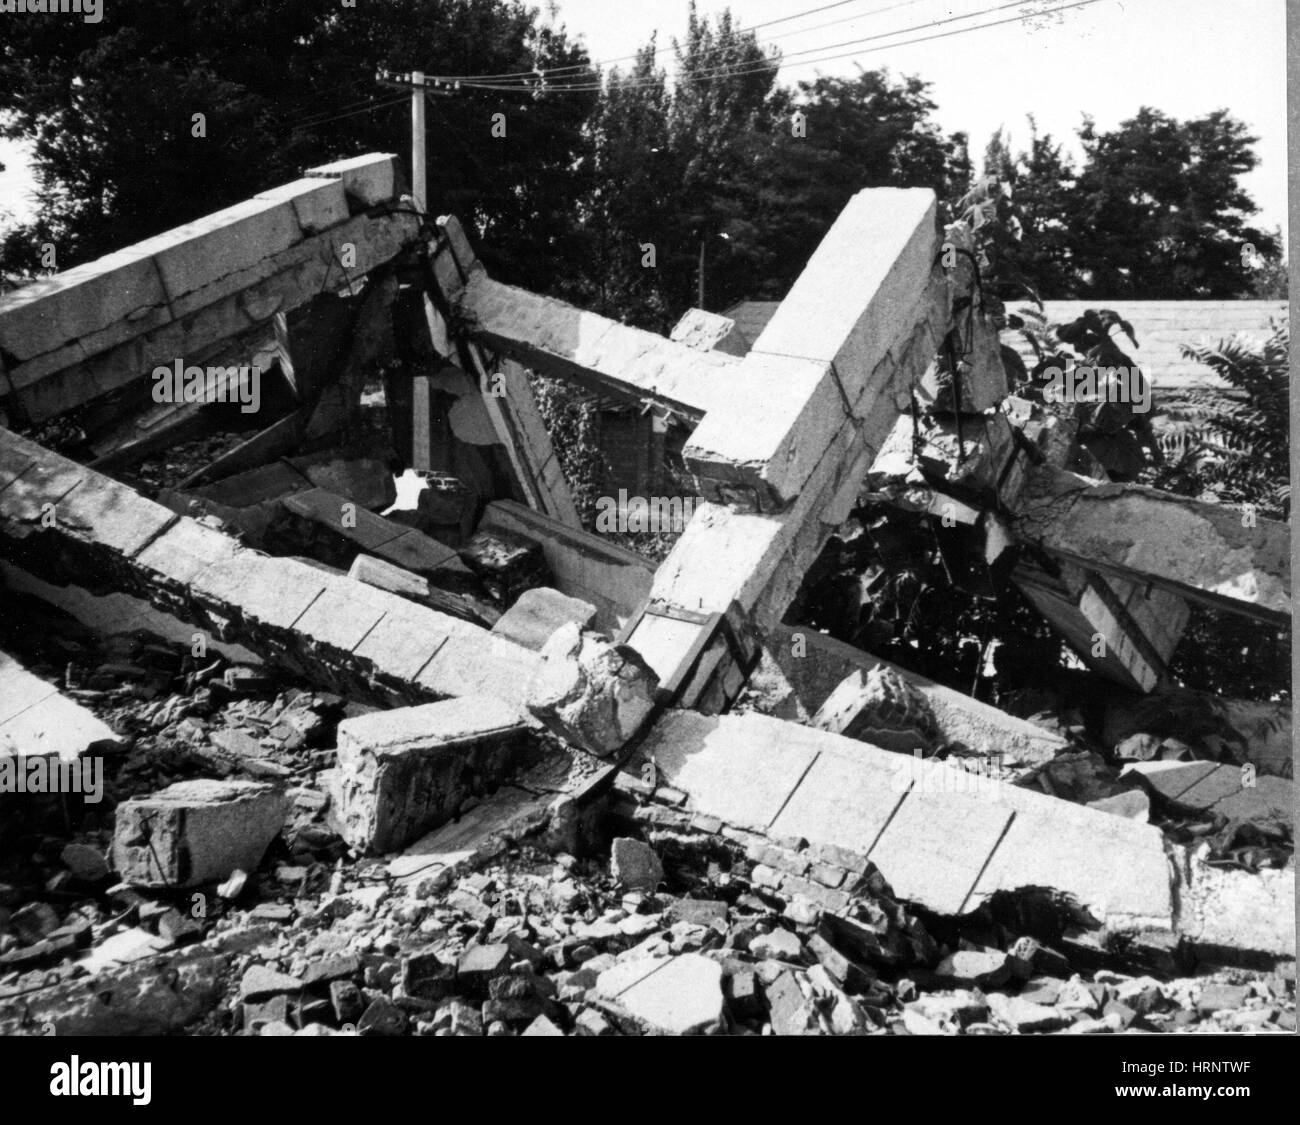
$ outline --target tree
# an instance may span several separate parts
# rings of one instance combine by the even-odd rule
[[[40,219],[5,239],[6,260],[29,268],[41,242],[56,242],[64,267],[101,255],[293,179],[310,165],[366,151],[409,151],[409,120],[402,95],[375,86],[376,67],[448,74],[511,73],[549,67],[587,67],[586,53],[514,0],[388,0],[351,9],[310,0],[221,0],[122,0],[104,25],[48,20],[9,21],[0,50],[0,113],[10,111],[1,132],[31,140],[41,205]],[[429,99],[431,207],[458,213],[479,228],[485,261],[505,279],[543,288],[565,270],[572,197],[570,178],[595,94],[551,99],[520,83],[507,90],[462,89],[453,96]],[[508,141],[492,138],[491,118],[504,112]]]
[[[1030,147],[1013,156],[1009,140],[1000,129],[990,140],[984,158],[984,175],[1001,183],[1007,201],[1001,227],[1014,235],[1015,246],[998,242],[993,255],[1004,254],[1025,284],[1041,297],[1058,299],[1076,296],[1079,288],[1073,265],[1072,234],[1076,171],[1051,134],[1040,134],[1032,114],[1028,117]]]
[[[1170,299],[1241,297],[1251,292],[1252,280],[1246,246],[1267,257],[1280,249],[1272,235],[1247,224],[1256,206],[1237,181],[1258,164],[1252,147],[1257,139],[1223,109],[1183,123],[1147,106],[1112,132],[1100,132],[1088,117],[1078,133],[1086,156],[1077,183],[1079,202],[1070,217],[1072,253],[1083,297]]]
[[[928,84],[915,77],[895,79],[885,70],[862,72],[855,78],[822,77],[779,99],[779,117],[771,149],[755,172],[758,188],[753,222],[761,230],[764,269],[745,296],[779,298],[785,294],[850,198],[865,187],[931,187],[941,199],[962,195],[969,186],[971,169],[964,134],[945,138],[929,118],[935,107],[928,95]],[[805,134],[801,137],[791,123],[794,113],[802,114]]]

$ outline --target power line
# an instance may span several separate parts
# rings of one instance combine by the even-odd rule
[[[408,96],[405,95],[382,101],[358,110],[342,113],[305,124],[291,126],[294,131],[306,128],[317,128],[322,125],[335,121],[362,115],[377,110],[397,105],[408,101]]]
[[[829,44],[784,56],[780,59],[769,59],[761,64],[734,69],[726,67],[678,77],[677,82],[687,84],[712,78],[729,78],[761,73],[775,66],[783,65],[791,59],[818,52],[868,42],[997,12],[1010,7],[1022,7],[1025,0],[1012,0],[1012,2],[984,10],[840,43]],[[1025,20],[1025,15],[1018,15],[966,28],[959,28],[931,35],[804,60],[800,65],[808,65],[848,58],[883,50],[942,39]],[[460,85],[466,88],[501,91],[566,92],[590,92],[604,89],[603,83],[542,85],[536,83],[511,85],[462,81]],[[1089,6],[1099,0],[1075,0],[1075,2],[1035,12],[1035,16],[1049,15],[1077,8]],[[622,83],[621,89],[634,89],[658,84],[658,79],[638,79]]]
[[[470,75],[431,75],[429,80],[438,82],[491,81],[557,75],[567,71],[590,71],[611,66],[616,63],[636,60],[641,57],[641,52],[629,55],[587,63],[503,73]],[[900,0],[895,3],[820,24],[770,37],[773,40],[871,16],[915,5],[926,0]],[[772,26],[854,3],[861,0],[838,0],[838,2],[810,9],[787,16],[736,29],[737,34],[750,33]],[[673,50],[674,46],[665,46],[654,50],[652,58]],[[707,55],[722,51],[727,47],[715,47],[703,52]]]

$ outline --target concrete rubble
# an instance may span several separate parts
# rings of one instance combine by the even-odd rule
[[[1286,527],[1100,477],[1068,418],[1009,397],[993,323],[979,313],[962,403],[937,359],[962,281],[939,266],[935,197],[926,190],[869,189],[854,197],[764,331],[748,341],[727,317],[691,309],[669,340],[492,280],[454,216],[422,226],[404,203],[396,158],[381,153],[309,170],[306,179],[0,299],[0,768],[32,761],[100,771],[100,792],[0,790],[0,1034],[321,1036],[944,1035],[1295,1032],[1294,793],[1289,702],[1223,699],[1170,685],[1169,666],[1197,601],[1276,625],[1291,612]],[[799,623],[801,589],[863,495],[962,526],[989,566],[1010,557],[1009,579],[1081,659],[1085,684],[1107,688],[1087,713],[1063,692],[990,705]],[[660,563],[584,526],[535,401],[531,372],[574,382],[695,427],[678,444],[701,504]],[[156,416],[157,432],[133,438],[129,393],[156,361],[272,355],[292,401],[276,416],[232,433],[209,407]],[[324,265],[348,241],[358,266],[329,293]]]

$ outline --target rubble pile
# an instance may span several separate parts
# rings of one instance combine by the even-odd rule
[[[424,223],[402,195],[396,156],[375,153],[319,168],[278,191],[0,299],[0,774],[41,783],[0,789],[0,1034],[477,1036],[1071,1034],[1296,1030],[1290,707],[1184,696],[1162,689],[1193,598],[1279,624],[1291,613],[1286,527],[1103,477],[1072,458],[1076,429],[1009,395],[992,322],[971,302],[978,279],[940,265],[935,198],[927,189],[875,189],[856,194],[751,350],[717,326],[663,338],[492,280],[454,216]],[[980,572],[1004,556],[1027,600],[1117,698],[1084,717],[1040,699],[1006,712],[795,622],[829,613],[856,619],[875,583],[910,568],[888,558],[870,575],[824,574],[832,532],[848,527],[872,472],[928,537],[935,518],[959,522]],[[527,372],[599,388],[647,412],[648,463],[665,460],[667,426],[692,426],[681,456],[701,501],[657,566],[584,528]],[[268,359],[268,413],[234,426],[196,400],[130,417],[142,372],[180,348],[197,355]],[[961,397],[938,361],[960,320],[976,337]],[[961,416],[916,430],[917,400],[981,414],[969,459]],[[329,284],[339,246],[356,251],[355,270]],[[825,580],[834,594],[790,610]]]
[[[524,841],[432,893],[412,893],[382,860],[329,864],[272,862],[197,916],[185,901],[110,885],[101,852],[86,843],[44,849],[43,862],[62,869],[63,904],[99,889],[100,905],[15,904],[19,888],[2,886],[5,976],[0,978],[0,1030],[117,1033],[182,1029],[218,1034],[279,1035],[953,1034],[1294,1031],[1294,965],[1277,972],[1223,971],[1197,977],[1144,972],[1094,947],[1087,958],[1068,939],[1054,944],[1008,928],[986,915],[927,923],[896,901],[880,873],[869,868],[853,878],[843,909],[828,911],[802,896],[776,893],[743,848],[706,834],[660,833],[658,849],[635,837],[615,838],[610,861],[546,853]],[[41,945],[89,948],[75,972],[18,974],[19,956]]]

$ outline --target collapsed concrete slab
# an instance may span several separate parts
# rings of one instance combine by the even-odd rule
[[[1274,622],[1290,620],[1290,538],[1288,525],[1256,518],[1233,507],[1210,504],[1136,485],[1102,484],[1044,464],[1030,474],[1015,523],[1018,533],[1054,556],[1121,578],[1155,585],[1216,607]]]
[[[83,756],[116,752],[122,749],[127,740],[85,708],[64,696],[55,685],[29,672],[19,663],[0,651],[0,756],[22,758],[55,757],[64,761],[74,761]]]
[[[315,299],[335,277],[337,287],[386,263],[418,241],[418,218],[403,212],[350,215],[343,178],[321,177],[298,181],[100,259],[0,296],[0,351],[5,352],[11,403],[30,421],[41,421],[147,376],[156,365],[171,365],[179,356],[192,362],[216,345]],[[353,263],[346,272],[336,264],[344,256]]]
[[[875,864],[899,897],[943,914],[962,914],[999,893],[1038,889],[1066,897],[1113,930],[1172,929],[1176,917],[1169,867],[1159,829],[1057,800],[945,764],[892,753],[838,736],[753,714],[710,716],[669,710],[648,734],[629,767],[634,771],[651,761],[662,784],[687,795],[686,811],[736,828],[843,849]],[[806,865],[797,873],[776,874],[776,883],[807,891]]]
[[[343,839],[359,851],[386,852],[405,846],[451,819],[468,799],[495,785],[520,762],[527,725],[519,711],[496,698],[471,696],[417,707],[376,712],[343,721],[338,728],[338,770],[333,779],[334,816]]]
[[[362,697],[413,702],[481,692],[520,702],[538,656],[473,625],[290,559],[269,557],[187,517],[181,517],[120,484],[6,431],[0,439],[0,554],[21,569],[42,574],[47,580],[133,594],[221,639],[233,639],[262,656],[326,686]]]
[[[287,799],[271,785],[249,781],[197,780],[177,783],[149,797],[130,799],[117,807],[112,864],[124,882],[141,887],[190,887],[226,880],[234,870],[255,871],[266,849],[283,825],[288,808]]]

